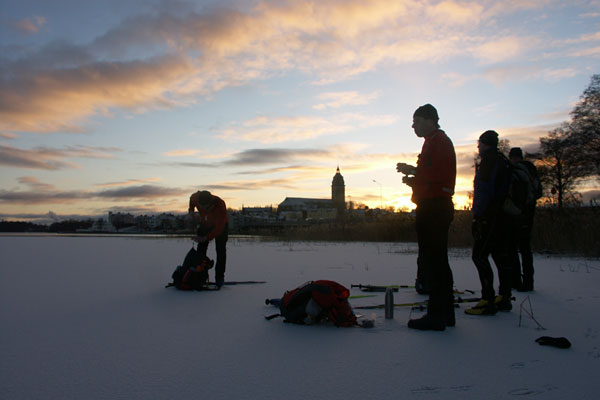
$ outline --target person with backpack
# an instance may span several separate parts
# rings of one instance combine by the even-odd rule
[[[530,243],[534,217],[537,199],[541,198],[543,190],[536,167],[533,163],[524,159],[522,148],[515,147],[510,149],[509,156],[510,162],[519,166],[527,172],[529,189],[532,193],[524,205],[519,223],[516,246],[511,250],[511,254],[516,275],[513,279],[517,290],[523,292],[533,291],[533,278],[534,274],[533,259]],[[519,252],[521,257],[519,261]]]
[[[473,218],[472,229],[474,240],[472,259],[477,269],[482,287],[482,299],[474,306],[465,310],[465,314],[476,315],[494,315],[498,310],[509,311],[512,307],[511,302],[512,268],[509,255],[511,237],[514,237],[512,217],[504,211],[504,205],[508,189],[509,175],[509,164],[505,156],[498,151],[498,133],[492,130],[488,130],[479,137],[478,148],[481,160],[476,167],[474,182],[473,209]],[[491,254],[498,271],[499,285],[499,296],[495,297],[494,284],[494,274],[488,258]]]
[[[448,232],[454,213],[453,197],[456,177],[456,157],[453,143],[438,124],[439,118],[437,111],[430,103],[418,108],[414,113],[412,127],[417,137],[425,138],[416,167],[403,163],[397,163],[397,171],[407,175],[401,180],[412,188],[412,201],[417,205],[415,222],[419,249],[417,261],[417,286],[420,282],[429,287],[429,297],[427,314],[419,319],[411,319],[407,326],[414,329],[443,331],[446,327],[455,325],[453,286],[453,276],[448,259]]]
[[[201,254],[205,255],[210,241],[214,239],[216,248],[215,283],[219,289],[224,283],[224,278],[226,266],[226,246],[228,239],[228,219],[226,205],[224,201],[217,196],[213,195],[208,191],[198,191],[190,196],[188,214],[192,222],[198,225],[196,235],[192,239],[198,243],[197,252]],[[197,209],[197,214],[193,211]]]

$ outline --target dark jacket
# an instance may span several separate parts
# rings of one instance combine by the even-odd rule
[[[507,165],[504,157],[500,154],[496,148],[491,148],[482,154],[481,161],[477,166],[474,181],[473,214],[475,218],[488,218],[493,216],[500,212],[502,204],[506,194],[508,176],[507,175]]]

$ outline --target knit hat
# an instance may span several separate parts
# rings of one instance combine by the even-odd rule
[[[439,118],[436,108],[430,104],[426,104],[420,107],[414,112],[413,117],[419,117],[437,122],[438,122]]]
[[[212,196],[210,192],[208,191],[200,191],[196,193],[197,197],[198,204],[203,206],[208,205],[212,202]]]
[[[479,138],[479,142],[490,146],[497,147],[498,145],[498,133],[492,130],[488,130],[483,133]]]
[[[519,147],[513,147],[515,148],[511,148],[509,154],[509,158],[516,158],[520,160],[523,160],[523,153],[521,148]]]

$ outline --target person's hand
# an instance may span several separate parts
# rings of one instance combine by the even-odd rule
[[[416,172],[416,167],[413,166],[408,164],[399,162],[396,166],[397,172],[402,173],[406,175],[414,175]]]
[[[413,186],[415,179],[415,177],[413,176],[405,176],[402,178],[402,182],[411,187]]]
[[[206,236],[196,236],[192,237],[192,240],[198,243],[203,243],[207,241],[208,240]]]
[[[476,240],[480,240],[482,239],[484,234],[484,230],[486,230],[486,226],[487,222],[486,220],[480,217],[475,217],[472,222],[472,234],[474,239]]]

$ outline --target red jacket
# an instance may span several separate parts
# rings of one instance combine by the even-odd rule
[[[443,131],[439,129],[431,135],[426,137],[420,154],[417,163],[417,169],[412,187],[413,194],[411,199],[413,203],[418,204],[420,200],[441,197],[452,197],[454,193],[456,177],[456,156],[452,141]]]
[[[195,195],[191,195],[189,203],[189,211],[192,212],[196,208],[200,216],[200,224],[211,230],[206,236],[209,241],[220,235],[224,230],[228,222],[227,210],[225,202],[220,198],[218,196],[212,195],[213,199],[213,203],[209,210],[199,204]]]

